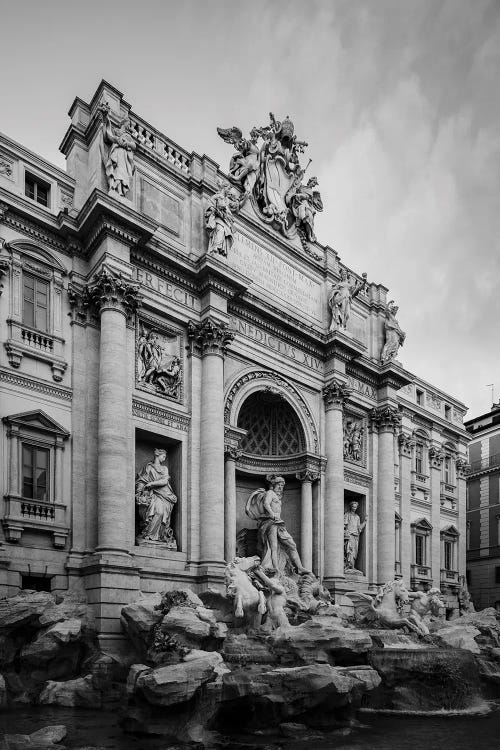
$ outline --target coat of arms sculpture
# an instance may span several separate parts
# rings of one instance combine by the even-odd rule
[[[317,240],[314,231],[314,220],[316,212],[324,210],[316,178],[311,176],[307,182],[303,182],[310,161],[304,169],[301,165],[299,157],[308,145],[305,141],[300,141],[295,134],[293,122],[287,117],[282,121],[278,121],[271,112],[269,125],[252,129],[248,139],[244,138],[241,130],[237,127],[216,129],[224,141],[235,146],[236,152],[231,158],[228,176],[244,190],[244,198],[250,199],[256,212],[264,222],[271,224],[289,239],[298,234],[305,250],[311,254],[316,255],[309,245]]]

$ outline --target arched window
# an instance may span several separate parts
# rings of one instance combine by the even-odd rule
[[[241,447],[244,453],[262,456],[282,456],[299,454],[305,450],[305,434],[299,419],[292,407],[284,398],[277,394],[260,391],[249,396],[242,405],[238,418],[238,427],[247,430],[247,435],[241,440]]]

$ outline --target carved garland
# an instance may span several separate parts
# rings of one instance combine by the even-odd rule
[[[314,453],[319,453],[319,437],[313,417],[307,404],[299,392],[286,380],[274,372],[265,370],[259,371],[252,371],[241,376],[233,385],[226,396],[224,412],[224,419],[226,424],[230,423],[231,413],[235,396],[244,384],[253,380],[272,380],[281,389],[288,393],[299,402],[301,408],[307,419],[312,435]]]

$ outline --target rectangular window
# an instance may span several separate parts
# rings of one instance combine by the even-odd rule
[[[423,472],[423,445],[417,442],[415,449],[415,468],[416,472],[422,474]]]
[[[25,195],[31,199],[46,207],[49,207],[50,188],[49,184],[27,172],[25,173]]]
[[[28,326],[35,328],[42,331],[48,331],[48,306],[49,286],[48,282],[38,278],[33,275],[23,272],[23,323]]]
[[[416,392],[416,401],[418,405],[423,406],[424,406],[424,393],[421,389],[420,391],[417,387]]]
[[[453,570],[453,543],[450,541],[444,541],[444,568],[449,571]]]
[[[416,565],[421,566],[425,566],[425,539],[423,535],[417,534],[415,537],[415,561]]]
[[[451,458],[448,456],[446,456],[444,462],[444,479],[445,483],[450,484],[451,484]]]
[[[451,406],[447,405],[446,404],[444,408],[445,412],[445,419],[450,421],[451,419]]]
[[[51,577],[42,577],[26,575],[22,575],[22,589],[26,590],[30,590],[50,592],[51,590]]]
[[[48,501],[49,451],[32,445],[23,444],[22,449],[22,456],[23,466],[22,470],[23,488],[22,494],[24,498],[44,501]]]

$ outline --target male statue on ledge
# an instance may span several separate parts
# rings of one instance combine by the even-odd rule
[[[264,570],[275,570],[279,575],[283,573],[288,560],[301,576],[309,572],[303,566],[295,543],[291,535],[287,530],[284,522],[281,518],[282,499],[285,483],[283,477],[273,475],[269,479],[269,490],[261,488],[251,494],[247,501],[245,511],[247,515],[258,523],[258,531],[259,549],[262,558],[261,565]]]
[[[362,523],[357,511],[358,503],[352,500],[349,504],[349,509],[344,515],[344,560],[345,570],[356,570],[356,562],[358,554],[360,535],[367,523],[366,517]]]

